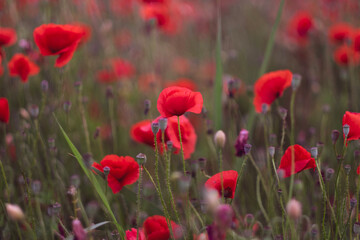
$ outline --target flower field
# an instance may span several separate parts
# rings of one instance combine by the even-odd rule
[[[316,239],[360,239],[360,217],[358,200],[360,195],[360,16],[360,2],[356,0],[212,0],[0,0],[0,240],[54,239],[67,240],[104,239],[141,240]]]

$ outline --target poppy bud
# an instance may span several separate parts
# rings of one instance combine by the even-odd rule
[[[31,116],[31,117],[36,118],[38,117],[39,113],[39,107],[37,105],[33,104],[31,105],[30,105],[28,109]]]
[[[158,122],[159,122],[159,125],[162,132],[164,132],[167,127],[168,121],[168,119],[166,118],[160,118]]]
[[[351,166],[348,164],[344,166],[345,171],[348,176],[351,170]]]
[[[287,116],[287,109],[283,108],[284,107],[279,107],[278,110],[278,112],[280,116],[282,119],[283,120],[285,120]]]
[[[244,147],[245,154],[246,154],[250,153],[252,145],[250,144],[245,144]]]
[[[87,239],[86,234],[87,236],[86,232],[83,227],[80,221],[81,220],[75,219],[72,222],[72,227],[74,235],[77,240],[85,240]]]
[[[41,189],[41,182],[38,180],[34,180],[31,184],[32,192],[33,190],[34,195],[38,195],[40,193]]]
[[[316,159],[318,155],[318,148],[316,147],[312,147],[311,150],[311,156]]]
[[[66,113],[68,113],[71,109],[72,103],[69,101],[65,101],[63,105],[63,108]]]
[[[30,119],[30,116],[27,110],[23,108],[21,108],[20,111],[20,113],[19,113],[22,118],[28,120]]]
[[[187,194],[190,187],[191,182],[191,178],[188,176],[181,176],[178,180],[178,184],[180,192],[184,194]]]
[[[274,146],[270,146],[268,149],[269,155],[273,158],[275,154],[275,147]]]
[[[25,217],[25,216],[22,210],[18,205],[6,203],[6,205],[5,203],[7,213],[10,219],[14,221],[20,221],[24,219]]]
[[[318,227],[316,224],[313,224],[311,228],[311,233],[312,239],[317,239],[317,236],[319,232]]]
[[[159,131],[159,123],[155,122],[154,121],[151,125],[151,128],[154,135],[156,135]]]
[[[298,219],[302,214],[302,207],[300,202],[294,199],[292,199],[287,203],[286,208],[287,213],[289,216],[290,217],[294,219]]]
[[[266,114],[268,112],[269,108],[269,106],[268,105],[264,103],[265,104],[262,104],[261,108],[261,112],[262,114]]]
[[[353,209],[354,209],[357,204],[357,202],[356,198],[352,197],[354,198],[351,198],[350,203],[350,208]]]
[[[110,167],[106,166],[103,168],[103,170],[105,177],[106,178],[107,178],[110,172]]]
[[[108,98],[109,99],[114,97],[113,90],[111,86],[108,86],[106,89],[106,98]]]
[[[72,175],[70,179],[70,181],[71,185],[76,186],[74,187],[78,188],[80,184],[80,179],[79,175],[75,175],[77,174],[73,175]]]
[[[214,140],[216,147],[223,148],[224,148],[226,140],[226,138],[225,133],[221,130],[220,130],[215,133]]]
[[[343,134],[345,135],[346,139],[348,135],[350,130],[350,126],[348,124],[344,124],[346,125],[343,125]]]
[[[355,222],[353,226],[353,230],[355,234],[360,234],[360,222]]]
[[[99,137],[100,133],[100,127],[97,127],[95,130],[93,137],[95,139],[97,139]]]
[[[245,222],[247,226],[252,226],[254,223],[255,219],[253,214],[246,214],[245,218]]]
[[[333,176],[335,171],[333,170],[335,169],[329,168],[326,170],[326,175],[325,176],[327,181],[331,180],[331,179]]]
[[[206,159],[204,158],[199,158],[198,160],[199,166],[201,171],[205,170],[206,166]]]
[[[297,89],[299,86],[301,82],[302,77],[300,76],[302,75],[297,74],[293,74],[292,83],[291,83],[293,90],[297,90]]]
[[[49,138],[48,141],[49,148],[54,148],[55,146],[55,139],[53,138]]]
[[[207,204],[208,209],[213,210],[215,210],[220,203],[220,199],[219,195],[217,191],[213,189],[210,189],[206,188],[204,193],[205,201]]]
[[[41,88],[43,92],[47,92],[49,87],[49,84],[47,80],[42,80],[41,84]]]
[[[169,139],[166,143],[168,151],[170,151],[171,152],[173,148],[173,142],[170,140]]]
[[[139,153],[136,157],[136,159],[139,165],[143,166],[143,164],[144,166],[147,160],[147,156],[145,154],[141,153]]]
[[[150,109],[151,105],[151,101],[149,100],[145,100],[144,103],[144,115],[147,115]]]

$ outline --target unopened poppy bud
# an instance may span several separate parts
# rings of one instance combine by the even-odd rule
[[[187,176],[181,176],[178,181],[178,184],[180,192],[184,194],[188,194],[188,191],[190,187],[191,181],[191,177]]]
[[[316,159],[318,155],[318,148],[316,147],[312,147],[311,150],[311,156]]]
[[[169,139],[166,143],[168,151],[170,151],[171,152],[173,148],[173,142],[170,140]]]
[[[275,134],[270,134],[269,137],[269,144],[272,145],[276,145],[277,143],[277,135]]]
[[[246,214],[245,218],[245,222],[247,226],[252,226],[254,223],[255,219],[253,214]]]
[[[244,150],[245,154],[246,154],[250,153],[252,145],[250,144],[245,144],[244,146]]]
[[[103,168],[103,170],[105,177],[106,178],[107,178],[110,172],[110,167],[106,166]]]
[[[302,77],[300,76],[302,75],[297,74],[293,74],[292,81],[291,86],[292,84],[292,88],[293,90],[297,90],[297,89],[299,86],[301,82]]]
[[[47,92],[49,87],[49,84],[47,80],[42,80],[41,84],[41,88],[43,92]]]
[[[225,133],[221,130],[220,130],[215,133],[214,140],[216,147],[223,148],[224,148],[226,140],[226,138]]]
[[[97,139],[99,137],[100,133],[100,127],[97,127],[95,130],[93,137],[95,139]]]
[[[151,101],[149,100],[145,100],[144,103],[144,115],[147,115],[150,109],[151,105]]]
[[[73,175],[72,175],[70,179],[70,181],[71,185],[75,186],[77,189],[80,185],[80,179],[79,175],[75,175],[77,174]]]
[[[33,190],[34,195],[38,195],[40,193],[41,189],[41,181],[37,180],[34,180],[31,184],[32,192]]]
[[[348,176],[351,170],[351,165],[348,164],[344,166],[345,172]]]
[[[147,156],[145,154],[141,153],[139,153],[136,157],[136,159],[139,165],[143,166],[143,164],[144,166],[147,160]]]
[[[206,159],[204,158],[199,158],[198,161],[200,170],[202,171],[205,170],[206,166]]]
[[[326,175],[325,176],[327,181],[331,180],[331,179],[333,176],[335,171],[333,170],[335,169],[329,168],[326,170]]]
[[[346,139],[348,135],[350,130],[350,126],[348,124],[344,124],[346,125],[343,125],[343,134],[345,135]]]
[[[357,204],[357,199],[353,197],[352,199],[351,197],[350,204],[350,208],[353,209],[354,209]]]
[[[165,131],[166,127],[167,129],[168,119],[166,118],[160,118],[158,122],[159,122],[159,126],[162,132]]]
[[[30,119],[30,116],[27,110],[23,108],[21,108],[19,113],[22,118],[28,120]]]
[[[68,113],[71,109],[72,103],[69,101],[65,101],[63,105],[63,108],[66,113]]]
[[[340,133],[338,130],[333,130],[331,134],[332,143],[335,144],[337,141],[339,137]]]
[[[294,219],[298,219],[302,214],[302,206],[300,202],[294,199],[292,199],[287,203],[286,208],[287,213],[289,216],[290,217]]]
[[[49,138],[48,141],[49,148],[54,148],[55,146],[55,139],[53,138]]]
[[[216,211],[214,210],[219,206],[220,202],[220,199],[219,194],[216,190],[212,189],[210,189],[206,188],[204,194],[205,201],[207,205],[207,208],[212,211]]]
[[[87,239],[86,232],[81,223],[79,219],[74,219],[72,222],[72,227],[75,238],[75,239],[80,240],[85,240]]]
[[[6,203],[6,205],[5,203],[7,213],[10,219],[14,221],[20,221],[24,219],[25,217],[25,216],[22,210],[18,205]]]
[[[39,107],[37,105],[33,104],[31,105],[30,105],[28,109],[30,114],[32,118],[37,118],[39,114]]]
[[[151,125],[151,128],[154,135],[156,135],[159,131],[159,123],[155,122],[154,121]]]
[[[111,86],[108,86],[106,89],[106,98],[108,98],[109,99],[114,97],[113,90]]]
[[[82,88],[82,82],[81,81],[76,81],[74,84],[74,86],[78,91],[81,86]]]
[[[270,146],[268,149],[269,155],[273,158],[275,154],[275,147],[274,146]]]
[[[269,108],[269,106],[267,104],[263,103],[261,107],[261,112],[262,114],[266,114],[268,112]]]
[[[279,107],[278,110],[278,112],[280,116],[282,119],[283,120],[285,120],[287,116],[287,109],[283,108],[284,107]]]
[[[360,222],[355,222],[353,226],[353,230],[355,234],[360,234]]]

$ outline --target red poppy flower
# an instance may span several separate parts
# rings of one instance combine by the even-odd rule
[[[115,58],[111,60],[111,63],[113,71],[114,71],[118,78],[128,78],[132,77],[135,71],[133,66],[130,62],[120,58]]]
[[[127,229],[126,234],[125,240],[137,240],[137,232],[138,230],[134,228],[130,229],[132,230],[128,230]],[[138,240],[146,240],[144,232],[141,228],[139,232],[139,236]]]
[[[203,99],[201,93],[192,91],[186,88],[174,86],[175,87],[169,87],[164,89],[160,94],[157,103],[157,108],[160,113],[162,117],[181,116],[186,112],[201,113],[203,105]]]
[[[256,112],[260,113],[262,109],[263,104],[271,105],[273,101],[275,101],[278,97],[282,96],[284,90],[290,86],[292,81],[292,73],[288,70],[278,70],[280,71],[275,71],[265,74],[258,79],[255,84],[254,89],[255,95],[253,103],[255,107]]]
[[[192,91],[196,91],[197,87],[197,86],[192,80],[185,78],[180,78],[175,81],[167,83],[166,86],[166,87],[170,87],[175,86],[186,88]]]
[[[360,139],[360,113],[358,113],[346,111],[343,117],[342,122],[343,127],[345,124],[349,125],[349,132],[347,137],[347,141],[357,140]]]
[[[311,15],[307,12],[303,11],[298,11],[293,17],[290,21],[289,23],[288,30],[289,36],[292,38],[298,43],[302,45],[306,44],[309,31],[310,31],[313,26],[313,19]]]
[[[98,82],[106,84],[112,83],[116,81],[117,80],[117,76],[116,75],[113,71],[109,70],[101,70],[96,73]]]
[[[99,164],[95,162],[92,166],[103,172],[104,167],[109,167],[110,171],[108,177],[107,176],[108,185],[112,190],[114,194],[120,191],[125,185],[129,185],[135,183],[139,176],[139,166],[137,162],[131,157],[127,156],[123,157],[123,156],[112,155],[108,155],[103,158]]]
[[[296,144],[292,146],[288,147],[281,159],[280,165],[278,170],[281,170],[280,169],[284,171],[284,177],[290,177],[292,174],[292,151],[294,151],[294,155],[295,157],[294,161],[295,163],[294,174],[302,171],[308,169],[314,168],[316,167],[316,163],[314,158],[312,158],[310,153],[305,149],[301,146]]]
[[[140,14],[144,21],[156,20],[157,27],[165,33],[169,34],[173,34],[177,32],[179,28],[178,23],[174,20],[175,16],[170,10],[170,8],[168,4],[153,3],[151,4],[143,4],[141,8],[141,12]]]
[[[227,171],[224,171],[220,173],[218,173],[214,175],[206,181],[205,186],[207,188],[216,189],[221,197],[222,188],[221,181],[221,173],[222,175],[223,180],[224,196],[225,198],[229,198],[233,199],[234,197],[238,175],[237,171],[231,170]]]
[[[4,75],[3,74],[2,60],[2,56],[0,54],[0,76]]]
[[[354,30],[352,42],[353,46],[353,48],[356,52],[360,52],[360,29],[359,29],[355,31]]]
[[[0,122],[6,123],[6,125],[9,121],[9,118],[10,116],[8,100],[5,98],[0,98]]]
[[[360,58],[360,54],[354,51],[354,49],[346,45],[341,45],[343,46],[338,47],[333,56],[336,63],[342,66],[355,65],[357,65],[359,62]]]
[[[79,44],[87,34],[83,27],[76,25],[67,25],[49,24],[45,24],[36,28],[33,33],[34,39],[36,44],[40,50],[40,52],[43,56],[56,55],[60,55],[56,60],[55,67],[62,67],[68,63],[71,59],[73,55]]]
[[[0,48],[4,47],[5,46],[9,46],[13,45],[16,41],[17,39],[17,35],[15,30],[11,28],[0,28]]]
[[[180,127],[181,131],[184,154],[184,159],[189,159],[194,151],[196,146],[197,136],[194,128],[190,121],[184,116],[180,116]],[[151,129],[151,125],[152,121],[149,120],[145,120],[138,123],[134,124],[131,128],[130,132],[131,138],[140,143],[145,144],[154,148],[155,147],[154,140],[154,135]],[[165,131],[165,142],[169,140],[173,142],[174,153],[177,154],[180,152],[181,147],[179,139],[178,123],[176,115],[173,117],[168,118],[168,125]],[[157,138],[159,150],[162,154],[163,149],[162,145],[161,132],[159,131],[157,135]],[[156,122],[162,117],[159,117],[153,121]]]
[[[156,87],[160,84],[161,80],[160,76],[157,75],[153,73],[146,73],[148,74],[144,74],[138,77],[138,88],[143,92],[150,92],[155,91]]]
[[[344,43],[347,39],[351,39],[352,31],[353,33],[353,27],[350,25],[346,23],[339,23],[335,24],[330,27],[328,35],[331,42],[339,44]]]
[[[30,59],[26,56],[18,53],[14,55],[8,64],[9,71],[11,76],[18,76],[21,78],[22,82],[26,82],[28,81],[28,77],[31,76],[38,74],[40,69],[39,68],[36,64],[29,60]]]
[[[144,221],[143,227],[146,237],[147,240],[166,240],[170,239],[170,232],[167,223],[166,218],[162,216],[156,215],[149,217]],[[181,227],[172,221],[171,222],[172,232],[173,232],[175,239],[177,239],[181,237]]]

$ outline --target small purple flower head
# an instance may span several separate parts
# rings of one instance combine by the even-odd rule
[[[236,150],[236,156],[240,157],[245,155],[246,154],[244,148],[245,144],[247,144],[249,133],[246,129],[242,129],[239,134],[239,135],[236,140],[235,146]]]
[[[227,204],[222,204],[218,206],[215,213],[215,224],[225,231],[226,233],[226,229],[230,228],[232,224],[233,220],[234,212],[231,206]]]
[[[81,220],[75,219],[74,219],[72,223],[73,232],[75,236],[75,239],[80,240],[85,240],[87,239],[86,234],[86,232],[83,227],[80,221]]]

